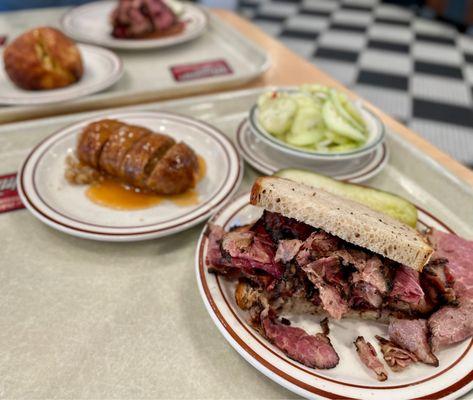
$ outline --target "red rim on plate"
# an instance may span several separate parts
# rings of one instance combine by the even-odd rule
[[[388,161],[389,157],[388,149],[385,143],[382,143],[368,155],[361,156],[367,159],[361,166],[355,167],[353,171],[349,173],[341,173],[337,175],[332,175],[335,179],[348,181],[358,183],[368,180],[380,172],[384,167]],[[247,143],[248,139],[247,135],[254,135],[251,130],[248,119],[246,117],[240,124],[237,129],[236,136],[236,144],[244,159],[255,169],[267,175],[271,175],[280,169],[288,167],[288,165],[284,165],[276,166],[276,164],[271,164],[258,157],[252,152]],[[313,171],[317,173],[316,168],[312,168],[309,161],[307,165],[302,168],[315,170]],[[262,142],[263,147],[267,145]],[[318,172],[324,173],[322,170]],[[290,159],[287,163],[290,164]]]
[[[235,147],[225,135],[215,128],[201,121],[174,113],[154,112],[137,112],[133,113],[119,113],[105,116],[109,118],[118,118],[125,121],[132,118],[150,118],[163,119],[184,124],[199,130],[204,137],[211,138],[219,146],[216,150],[225,157],[226,172],[224,177],[212,191],[211,196],[195,208],[189,210],[185,210],[177,217],[165,219],[153,224],[141,224],[137,226],[117,225],[102,225],[84,221],[73,217],[58,210],[43,197],[39,189],[41,183],[37,178],[37,170],[43,158],[48,152],[52,144],[71,135],[75,136],[82,127],[91,122],[105,117],[95,117],[91,119],[70,125],[52,134],[39,143],[28,155],[20,169],[18,176],[18,191],[26,207],[36,216],[47,224],[64,232],[83,237],[105,240],[138,240],[158,237],[177,232],[195,225],[210,215],[229,200],[239,187],[243,173],[242,162]]]
[[[217,275],[207,273],[205,262],[205,257],[208,240],[205,234],[207,226],[203,229],[196,251],[196,271],[200,292],[208,311],[219,329],[225,337],[239,352],[250,363],[269,377],[291,390],[304,396],[335,399],[351,397],[324,389],[326,385],[317,383],[317,379],[344,386],[354,388],[352,394],[356,398],[363,398],[363,393],[355,390],[369,390],[375,393],[379,390],[379,398],[388,399],[389,395],[385,390],[400,390],[404,388],[411,388],[439,377],[443,375],[456,366],[472,351],[473,339],[470,340],[465,350],[452,362],[440,371],[417,381],[399,385],[388,385],[378,386],[364,385],[336,380],[318,373],[292,360],[272,349],[270,344],[266,342],[243,321],[236,313],[222,288],[222,279]],[[313,377],[313,384],[308,384],[284,371],[275,363],[271,363],[236,332],[235,327],[243,330],[264,349],[278,359],[278,364],[288,365]],[[464,376],[440,389],[419,397],[411,395],[411,399],[436,399],[450,396],[459,391],[465,392],[467,385],[472,385],[473,371],[466,370]],[[249,194],[244,194],[229,204],[211,219],[208,223],[216,223],[227,228],[236,215],[249,206]],[[420,213],[419,223],[425,227],[432,225],[449,232],[453,232],[449,227],[431,214],[417,206]],[[225,317],[224,313],[230,314],[235,321],[230,321]],[[222,312],[222,304],[225,304],[226,311]],[[208,279],[214,280],[211,284]],[[219,300],[214,297],[216,293]]]

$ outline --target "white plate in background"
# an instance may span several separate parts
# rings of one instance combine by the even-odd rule
[[[83,75],[79,81],[68,86],[62,88],[47,90],[25,90],[18,87],[10,80],[4,68],[3,59],[3,52],[0,52],[0,105],[42,105],[50,103],[57,103],[72,100],[101,91],[115,84],[121,77],[123,73],[123,66],[119,57],[114,53],[106,49],[89,45],[77,44],[82,58],[84,69]]]
[[[198,37],[205,31],[207,24],[207,17],[204,11],[200,8],[194,5],[187,3],[183,4],[183,12],[179,16],[179,20],[185,23],[184,30],[176,35],[158,38],[142,39],[117,39],[111,35],[112,29],[112,25],[110,19],[112,12],[117,5],[118,1],[99,1],[86,4],[73,8],[64,15],[61,20],[61,24],[62,28],[67,35],[76,40],[95,44],[116,49],[138,50],[160,48],[171,46],[190,41]]]
[[[387,147],[385,143],[380,144],[368,154],[362,154],[357,157],[346,160],[309,160],[281,152],[268,145],[267,143],[254,133],[247,118],[239,126],[236,135],[236,144],[240,153],[247,162],[254,168],[264,174],[271,175],[277,171],[284,168],[300,168],[309,170],[341,180],[346,180],[351,182],[358,183],[368,180],[380,172],[384,167],[388,161],[389,155]]]

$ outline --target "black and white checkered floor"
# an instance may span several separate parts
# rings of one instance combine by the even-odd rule
[[[317,66],[414,130],[461,162],[473,168],[473,38],[460,34],[451,26],[417,16],[409,9],[375,0],[238,0],[240,12],[250,18],[266,32],[276,37],[293,50],[311,61]]]

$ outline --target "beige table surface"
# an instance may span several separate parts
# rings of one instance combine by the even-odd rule
[[[268,399],[293,398],[297,397],[268,379],[251,366],[231,348],[214,326],[203,305],[196,286],[193,261],[196,238],[201,226],[171,237],[141,243],[115,244],[94,242],[73,238],[48,228],[24,210],[0,215],[0,279],[2,290],[0,296],[0,398],[143,398]],[[214,11],[270,51],[274,66],[251,86],[271,84],[286,85],[312,81],[340,85],[244,20],[227,11]],[[473,173],[462,166],[389,117],[380,113],[384,121],[407,140],[421,148],[452,171],[460,178],[473,184]],[[252,177],[246,174],[246,184]],[[37,140],[32,135],[31,145]]]

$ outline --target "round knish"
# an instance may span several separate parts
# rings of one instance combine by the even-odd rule
[[[60,88],[70,85],[80,80],[83,74],[83,65],[80,53],[74,42],[57,29],[46,27],[39,27],[26,32],[18,37],[4,49],[4,61],[5,69],[9,77],[18,87],[28,90],[44,90]]]

